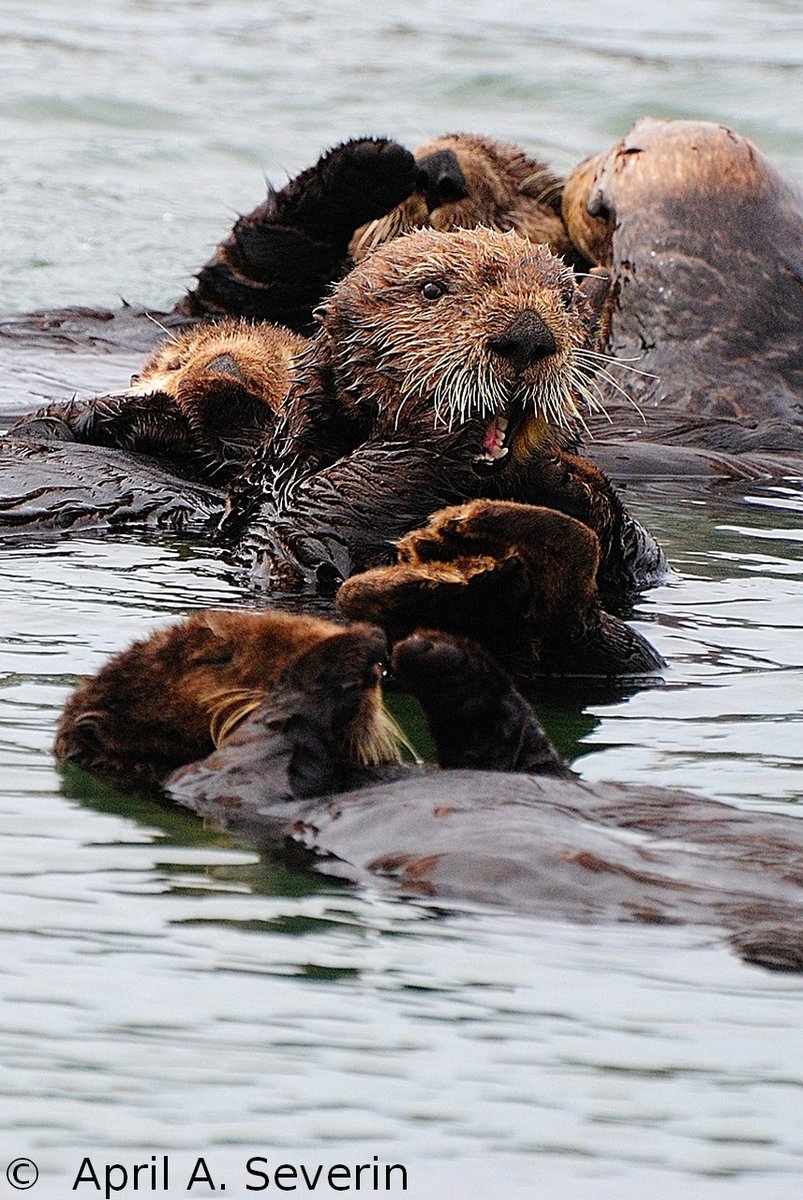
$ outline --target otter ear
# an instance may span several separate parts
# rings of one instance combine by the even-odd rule
[[[610,273],[604,267],[594,266],[584,278],[580,279],[578,286],[591,305],[595,317],[599,318],[604,303],[609,293],[612,280]]]

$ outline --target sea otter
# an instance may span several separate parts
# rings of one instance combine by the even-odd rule
[[[86,679],[67,702],[54,746],[58,758],[75,762],[105,775],[150,784],[160,783],[173,768],[207,755],[246,716],[285,680],[288,670],[314,645],[336,639],[342,664],[348,660],[342,645],[343,627],[327,619],[276,612],[246,612],[204,611],[136,643],[107,663],[97,676]],[[364,689],[365,702],[360,711],[359,744],[347,738],[344,746],[354,762],[373,763],[397,758],[389,721],[379,700],[379,674]],[[386,651],[385,637],[376,631],[380,662]],[[366,628],[356,624],[350,636],[362,638]]]
[[[421,230],[380,246],[338,285],[326,305],[319,334],[298,354],[304,340],[276,326],[226,321],[175,336],[156,353],[126,396],[44,410],[26,426],[38,430],[45,418],[68,423],[70,435],[114,442],[127,450],[175,455],[186,474],[223,483],[250,443],[263,437],[263,450],[231,490],[224,536],[242,532],[236,555],[255,564],[255,580],[273,587],[311,584],[329,590],[353,572],[395,559],[394,542],[446,505],[482,496],[549,505],[583,520],[600,540],[598,581],[605,606],[623,608],[664,569],[661,551],[626,511],[604,474],[574,452],[585,415],[595,404],[593,367],[588,363],[608,282],[604,272],[580,280],[544,246],[533,246],[513,232]],[[271,430],[287,379],[294,380],[272,439]]]
[[[11,430],[12,437],[30,437],[47,430],[52,437],[148,455],[194,479],[223,486],[239,473],[259,446],[272,435],[277,415],[292,382],[295,359],[306,346],[306,339],[280,326],[226,318],[168,334],[123,392],[48,406],[18,422]]]
[[[393,541],[422,524],[439,508],[481,496],[552,506],[587,523],[600,540],[599,584],[607,603],[623,604],[659,577],[665,565],[659,548],[627,512],[605,476],[575,452],[586,414],[598,403],[592,352],[609,280],[603,271],[579,279],[545,246],[535,246],[517,235],[484,229],[441,232],[425,228],[380,245],[338,284],[322,310],[321,328],[301,359],[274,435],[234,487],[224,534],[239,535],[238,558],[250,563],[253,580],[271,587],[333,586],[360,569],[393,561]]]
[[[495,662],[470,640],[421,629],[398,643],[390,656],[382,633],[368,625],[329,629],[306,626],[306,619],[236,614],[202,614],[115,658],[68,703],[58,734],[55,753],[73,763],[159,781],[169,799],[269,850],[357,882],[382,881],[393,893],[451,902],[477,902],[561,919],[693,924],[723,928],[739,955],[773,969],[803,971],[803,827],[795,818],[747,812],[677,791],[583,784],[562,763],[526,701]],[[387,744],[366,754],[379,709],[381,672],[389,664],[402,688],[417,698],[428,719],[441,768],[399,764]],[[256,667],[235,629],[243,620],[261,623],[269,635],[245,633],[245,644],[259,646]],[[293,647],[293,621],[298,624],[299,643]]]
[[[751,142],[723,126],[706,122],[644,118],[610,150],[580,165],[569,177],[563,195],[563,212],[571,239],[590,260],[612,271],[613,287],[605,318],[607,351],[632,371],[602,364],[597,380],[612,427],[589,421],[603,445],[589,444],[589,451],[619,477],[690,475],[776,475],[803,472],[803,354],[803,199]]]
[[[387,213],[355,232],[350,245],[350,259],[356,263],[380,243],[411,230],[428,227],[442,231],[486,227],[504,232],[512,230],[534,243],[546,244],[570,265],[589,265],[570,242],[561,213],[562,180],[542,162],[525,153],[519,146],[475,134],[453,133],[436,138],[415,150],[416,190]]]
[[[560,211],[562,181],[538,160],[514,146],[474,134],[449,134],[421,146],[414,155],[394,141],[380,138],[352,139],[326,152],[317,163],[289,181],[279,192],[271,188],[266,201],[238,221],[197,276],[197,286],[177,305],[177,311],[191,315],[228,314],[280,323],[309,334],[316,328],[315,308],[333,284],[379,243],[415,228],[430,227],[442,230],[483,226],[504,231],[513,229],[533,241],[546,243],[571,264],[585,263],[569,241]]]

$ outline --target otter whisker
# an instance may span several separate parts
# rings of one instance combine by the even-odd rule
[[[145,311],[144,315],[147,319],[157,326],[167,337],[168,341],[173,342],[178,342],[180,339],[180,335],[179,331],[172,331],[162,323],[155,318],[151,313]]]
[[[572,380],[575,389],[585,403],[590,412],[598,412],[612,424],[612,419],[597,397],[591,389],[590,383],[576,378]],[[593,436],[583,416],[579,416],[579,420],[585,432],[589,437]]]
[[[589,377],[589,381],[601,392],[599,388],[599,378],[603,379],[608,385],[621,395],[624,400],[635,409],[644,424],[646,424],[646,418],[640,406],[628,393],[614,377],[605,369],[596,364],[594,371],[594,375]]]
[[[420,763],[421,759],[394,717],[386,708],[380,694],[377,690],[364,696],[359,707],[359,711],[349,727],[347,743],[347,756],[349,761],[369,768],[392,762],[401,763],[403,759],[402,750],[406,750],[415,762]]]
[[[210,716],[210,735],[215,746],[219,747],[225,739],[241,721],[258,707],[265,700],[266,691],[257,689],[235,688],[209,693],[201,700],[208,709]]]
[[[650,379],[656,380],[659,378],[655,373],[643,370],[629,365],[629,363],[640,361],[640,356],[634,356],[630,358],[623,358],[602,353],[586,347],[577,349],[583,357],[595,362],[605,362],[609,364],[619,366],[623,369]]]

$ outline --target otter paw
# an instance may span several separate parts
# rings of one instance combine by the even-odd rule
[[[341,217],[346,214],[354,228],[383,215],[407,198],[414,189],[416,180],[416,164],[412,153],[398,143],[388,139],[371,138],[349,141],[337,147],[319,161],[321,184],[329,202],[337,203],[342,210]]]
[[[472,667],[472,656],[469,651],[472,647],[475,651],[479,648],[474,644],[439,631],[418,630],[395,646],[392,658],[393,669],[400,684],[411,686],[425,679],[430,680],[440,688],[449,687],[454,676],[464,676]]]
[[[430,630],[418,630],[395,647],[391,661],[399,684],[415,696],[426,713],[442,766],[565,774],[566,769],[528,703],[515,688],[511,678],[481,646],[470,639]]]

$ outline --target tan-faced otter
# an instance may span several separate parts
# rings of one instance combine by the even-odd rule
[[[561,180],[542,163],[513,146],[477,135],[451,134],[423,145],[414,155],[397,143],[382,138],[354,139],[335,147],[278,191],[270,188],[267,200],[237,221],[210,261],[197,273],[197,284],[176,310],[190,315],[229,314],[277,322],[309,334],[316,328],[314,309],[333,284],[378,243],[414,228],[429,227],[443,230],[484,226],[504,231],[513,229],[536,242],[544,242],[574,265],[581,260],[569,241],[560,212]]]
[[[416,189],[389,212],[356,231],[350,245],[350,259],[356,263],[382,242],[414,229],[429,228],[446,231],[484,227],[504,232],[512,230],[534,243],[546,244],[570,265],[578,265],[577,251],[570,241],[561,215],[562,181],[544,163],[526,154],[520,147],[478,135],[454,133],[434,139],[415,150]],[[578,261],[587,266],[585,257]]]
[[[613,428],[591,423],[606,444],[618,439],[619,447],[591,447],[591,452],[622,476],[708,475],[801,473],[803,434],[803,199],[750,141],[719,124],[644,118],[610,150],[579,166],[567,180],[562,207],[570,237],[583,253],[612,272],[613,290],[607,313],[607,350],[636,371],[602,370],[597,378]]]
[[[404,235],[380,246],[337,285],[325,306],[320,330],[303,356],[274,437],[234,488],[225,533],[243,534],[238,553],[251,564],[254,579],[271,587],[333,584],[366,567],[393,561],[393,542],[442,507],[476,497],[503,498],[554,507],[585,522],[596,533],[601,547],[599,583],[607,601],[623,603],[658,577],[665,566],[659,548],[631,517],[602,473],[573,452],[587,412],[597,403],[591,350],[608,282],[604,272],[577,281],[572,271],[544,246],[534,246],[516,234],[480,229],[445,233],[427,229]]]
[[[15,424],[11,436],[29,438],[47,430],[51,436],[142,454],[157,459],[196,479],[222,486],[231,481],[273,431],[277,414],[293,379],[294,361],[307,344],[304,338],[279,325],[224,319],[168,334],[123,392],[49,406]]]
[[[687,923],[723,928],[742,958],[775,969],[803,971],[803,827],[795,818],[745,812],[681,792],[582,784],[561,762],[526,702],[494,661],[467,639],[421,630],[395,645],[391,666],[401,686],[416,697],[427,715],[442,768],[407,766],[357,754],[378,707],[378,680],[388,654],[382,634],[366,625],[333,632],[309,629],[307,644],[287,661],[288,645],[267,655],[269,673],[284,659],[284,671],[265,699],[237,723],[256,674],[246,653],[232,670],[231,633],[243,614],[230,614],[220,678],[214,681],[218,613],[155,635],[153,649],[136,647],[135,690],[127,651],[79,691],[67,707],[58,735],[56,753],[79,764],[114,768],[141,778],[145,759],[170,799],[264,847],[354,881],[381,880],[395,893],[446,901],[477,902],[566,920]],[[216,683],[220,694],[240,693],[218,725],[219,749],[187,763],[199,743],[188,739],[173,755],[186,763],[171,773],[170,743],[187,725],[165,710],[163,732],[151,724],[157,755],[139,740],[142,690],[165,697],[164,672],[182,697],[199,689],[181,679],[182,660],[188,678],[201,669],[204,696]],[[200,718],[208,747],[214,703],[191,715],[190,727]],[[126,760],[125,743],[129,724],[137,731]]]

